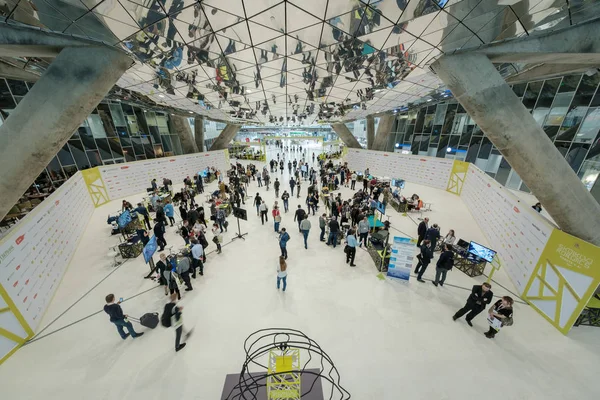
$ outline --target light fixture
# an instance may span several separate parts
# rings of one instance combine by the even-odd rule
[[[448,147],[446,151],[448,152],[448,153],[452,151],[452,148],[450,147]]]
[[[166,97],[162,94],[157,95],[162,98]]]
[[[395,146],[397,148],[401,147],[400,146],[400,143],[396,143]]]
[[[187,111],[191,114],[193,114],[193,112],[191,111]]]
[[[430,99],[427,99],[427,103],[428,102],[432,101],[431,97]]]

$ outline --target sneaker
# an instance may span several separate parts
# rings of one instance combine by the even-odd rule
[[[176,352],[177,352],[183,349],[186,345],[186,343],[182,343],[184,344],[180,344],[180,345],[177,349],[176,347]]]

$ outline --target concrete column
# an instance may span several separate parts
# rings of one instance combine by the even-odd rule
[[[228,124],[219,135],[213,143],[210,149],[211,151],[216,150],[222,150],[228,148],[229,143],[231,142],[241,128],[241,126],[239,125]]]
[[[176,133],[180,140],[182,148],[184,154],[197,153],[198,151],[192,132],[191,127],[188,121],[189,116],[173,115],[170,117],[171,127],[171,133]]]
[[[12,112],[0,129],[0,208],[0,220],[5,215],[49,163],[92,110],[104,97],[130,65],[132,61],[126,54],[111,47],[98,46],[64,48],[57,56],[33,87]]]
[[[386,146],[393,131],[396,118],[396,115],[392,114],[387,114],[380,117],[376,136],[375,137],[373,145],[373,150],[386,151]]]
[[[204,129],[205,117],[197,115],[195,116],[194,131],[194,135],[196,146],[199,152],[205,152],[204,145]]]
[[[335,123],[330,126],[345,144],[349,148],[356,148],[361,149],[362,147],[356,138],[344,123]]]
[[[600,246],[600,206],[583,185],[568,163],[501,76],[486,55],[478,53],[468,53],[441,57],[431,66],[452,92],[456,98],[480,127],[485,134],[498,149],[563,231]]]
[[[368,150],[372,150],[375,137],[375,123],[374,116],[370,115],[369,114],[366,118],[367,141],[367,148]]]

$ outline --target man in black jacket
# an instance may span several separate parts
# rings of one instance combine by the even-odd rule
[[[132,323],[127,320],[127,315],[124,315],[122,309],[119,304],[121,302],[115,303],[115,298],[114,294],[110,294],[105,297],[106,304],[107,303],[104,307],[104,311],[108,314],[110,318],[110,322],[115,324],[120,335],[124,340],[130,335],[134,338],[141,336],[145,333],[142,332],[138,333],[134,330]],[[126,327],[129,333],[125,334],[123,327]]]
[[[425,238],[426,232],[427,232],[429,219],[428,218],[424,218],[422,222],[418,225],[418,236],[417,247],[420,247],[421,243]]]
[[[414,272],[418,274],[417,279],[420,282],[425,282],[422,277],[430,262],[433,257],[433,253],[434,249],[430,241],[428,240],[424,240],[421,249],[419,257],[418,256],[419,261]]]
[[[328,240],[326,244],[329,246],[329,245],[333,245],[333,248],[335,248],[337,244],[337,236],[339,232],[340,227],[336,217],[334,215],[329,223],[329,231],[330,229]]]
[[[165,226],[163,221],[159,220],[155,225],[153,229],[155,235],[157,239],[157,243],[159,247],[160,247],[158,251],[163,251],[167,243],[164,237],[165,231]]]
[[[487,282],[480,285],[473,285],[472,292],[467,301],[464,307],[457,311],[452,318],[456,320],[460,318],[468,312],[466,319],[469,326],[473,326],[471,320],[482,311],[486,308],[487,305],[491,303],[493,297],[493,293],[491,290],[491,285]]]
[[[427,229],[425,236],[425,239],[430,241],[434,249],[435,249],[437,243],[440,237],[440,235],[439,228],[437,224],[433,224],[432,228]]]
[[[444,244],[442,251],[442,253],[439,258],[436,265],[436,271],[435,282],[431,282],[436,286],[441,285],[442,287],[445,281],[447,272],[453,268],[454,262],[452,248],[450,244]]]
[[[306,217],[306,211],[301,208],[301,205],[298,205],[298,207],[295,213],[294,220],[298,222],[298,225],[300,233],[302,233],[300,228],[300,224],[302,220]]]

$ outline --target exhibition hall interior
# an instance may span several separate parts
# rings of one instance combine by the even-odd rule
[[[595,382],[600,355],[600,0],[0,0],[0,385],[3,399],[163,399],[168,397],[230,400],[465,399],[593,399],[600,394]]]

